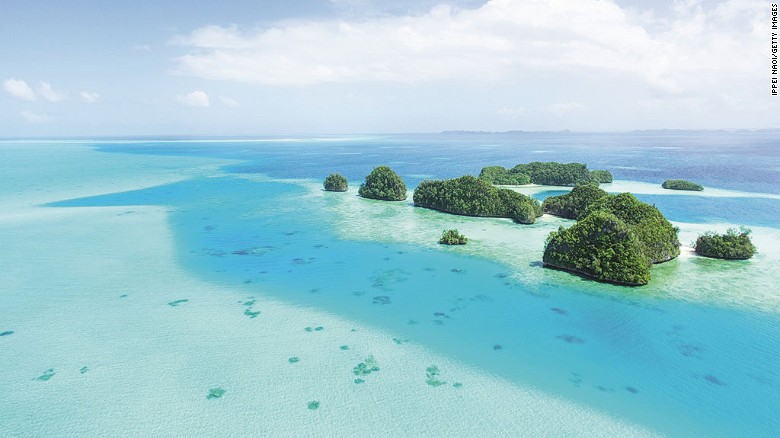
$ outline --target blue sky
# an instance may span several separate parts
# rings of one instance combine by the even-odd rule
[[[427,132],[446,130],[559,130],[600,131],[667,128],[779,128],[780,98],[770,96],[769,3],[752,0],[603,1],[591,0],[496,0],[428,1],[328,0],[197,2],[189,1],[1,0],[0,11],[0,136],[87,135],[251,135],[274,134]]]

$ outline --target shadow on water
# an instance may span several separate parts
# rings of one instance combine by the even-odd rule
[[[229,285],[242,297],[249,290],[296,304],[314,307],[385,330],[403,343],[412,342],[509,380],[580,402],[672,435],[769,435],[780,400],[780,378],[774,366],[780,362],[780,324],[777,317],[679,302],[641,299],[638,289],[627,290],[625,298],[578,293],[576,283],[523,284],[513,280],[506,266],[483,259],[409,245],[353,242],[339,239],[333,231],[336,219],[327,217],[320,198],[308,196],[299,186],[275,182],[256,182],[231,177],[194,179],[135,191],[56,202],[49,207],[160,205],[172,207],[169,217],[183,264],[207,280]]]

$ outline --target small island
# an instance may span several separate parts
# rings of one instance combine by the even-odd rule
[[[328,175],[324,181],[323,186],[326,191],[341,192],[346,192],[348,188],[348,184],[346,178],[340,174],[336,173],[331,173],[333,174]]]
[[[407,189],[405,184],[401,178],[388,166],[378,166],[365,178],[365,182],[361,184],[358,192],[359,196],[365,198],[390,201],[404,201],[407,197]]]
[[[457,229],[450,229],[443,232],[438,244],[453,245],[465,245],[469,239],[464,235],[459,233]]]
[[[454,214],[470,216],[511,218],[517,222],[525,224],[531,224],[542,215],[541,205],[534,199],[509,189],[497,188],[485,181],[467,175],[459,178],[447,180],[429,180],[421,182],[415,190],[413,196],[414,205]]]
[[[719,234],[711,232],[706,233],[698,237],[694,247],[696,254],[706,257],[730,260],[745,260],[750,258],[755,254],[756,249],[750,238],[750,230],[746,228],[737,229],[731,228],[724,234]]]
[[[519,164],[510,169],[499,166],[492,166],[484,167],[480,173],[479,178],[492,184],[501,185],[522,185],[531,183],[542,185],[565,186],[572,186],[589,183],[612,182],[612,174],[605,170],[590,172],[585,164],[579,163],[537,162],[532,162],[525,164]]]
[[[662,184],[662,188],[667,189],[673,190],[696,191],[703,191],[704,189],[702,185],[692,182],[686,180],[678,179],[673,179],[671,180],[667,180]]]
[[[562,228],[548,235],[543,260],[545,266],[574,272],[601,281],[625,285],[643,285],[649,282],[651,264],[666,262],[678,256],[680,244],[677,234],[678,230],[654,206],[641,202],[628,192],[617,195],[607,195],[601,197],[587,206],[576,224],[567,229]]]
[[[647,284],[650,279],[650,260],[643,254],[641,242],[631,228],[613,214],[603,211],[597,211],[568,229],[562,227],[549,235],[543,257],[544,266],[569,271],[605,282],[634,286]]]
[[[590,181],[600,184],[603,183],[613,183],[613,177],[611,173],[606,170],[592,170],[590,173]]]
[[[590,183],[585,185],[576,186],[568,193],[562,195],[549,197],[544,200],[542,207],[545,213],[569,219],[582,219],[588,206],[603,197],[608,195],[607,192],[599,188],[597,184]]]

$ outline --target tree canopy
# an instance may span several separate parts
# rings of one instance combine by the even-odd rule
[[[745,260],[750,258],[755,254],[756,249],[750,238],[750,230],[745,228],[738,230],[730,227],[725,234],[719,234],[712,232],[708,232],[698,237],[694,247],[697,254],[707,257],[734,260]]]
[[[644,285],[650,281],[650,262],[643,252],[643,245],[630,226],[615,215],[606,211],[598,211],[591,214],[568,229],[561,228],[556,232],[552,232],[548,237],[543,259],[544,265],[581,274],[602,281],[626,285]]]
[[[378,166],[365,178],[365,182],[361,184],[358,192],[361,197],[380,200],[397,201],[405,200],[407,197],[407,188],[403,181],[392,169],[387,166]]]
[[[325,190],[328,191],[343,192],[347,191],[348,186],[347,179],[343,176],[336,173],[332,173],[325,178],[323,185]]]
[[[673,179],[671,180],[667,180],[661,185],[665,189],[677,190],[698,191],[702,191],[705,189],[701,185],[690,181],[679,179]]]
[[[519,164],[509,169],[499,166],[491,166],[485,167],[481,170],[479,178],[493,184],[502,185],[521,185],[530,183],[544,185],[571,186],[593,182],[597,183],[604,182],[612,182],[612,175],[606,170],[588,171],[586,164],[578,163],[538,162],[533,162],[525,164]]]
[[[607,192],[598,188],[598,185],[592,183],[590,184],[576,186],[568,193],[562,195],[549,197],[545,199],[542,205],[544,212],[569,219],[581,219],[584,215],[586,208],[591,204],[608,194]]]
[[[538,201],[509,189],[497,188],[482,180],[467,175],[459,178],[447,180],[429,180],[421,182],[415,190],[413,197],[415,205],[455,214],[472,216],[489,217],[502,217],[511,218],[518,222],[528,224],[534,223],[535,219],[543,214]]]

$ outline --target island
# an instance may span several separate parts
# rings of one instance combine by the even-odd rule
[[[465,245],[469,239],[464,235],[459,233],[457,229],[450,229],[443,232],[438,244],[453,245]]]
[[[501,185],[522,185],[531,183],[540,185],[573,186],[590,182],[612,182],[612,175],[607,170],[590,172],[585,164],[579,163],[537,162],[533,162],[525,164],[519,164],[510,169],[499,166],[492,166],[484,167],[480,173],[479,178],[492,184]]]
[[[361,184],[358,192],[359,196],[365,198],[390,201],[401,201],[407,199],[407,189],[405,184],[401,178],[388,166],[378,166],[365,178],[365,182]]]
[[[712,232],[708,232],[698,237],[694,247],[696,254],[706,257],[730,260],[745,260],[750,258],[755,254],[756,249],[750,238],[750,230],[746,228],[737,229],[731,228],[724,234],[719,234]]]
[[[336,173],[331,173],[333,174],[328,175],[324,181],[323,186],[326,191],[341,192],[346,192],[348,188],[348,184],[346,178],[340,174]]]
[[[647,284],[650,279],[650,262],[642,251],[642,244],[631,228],[613,214],[603,211],[596,211],[568,229],[562,227],[548,236],[543,258],[544,266],[569,271],[598,280],[617,284],[634,286]]]
[[[680,255],[678,229],[672,226],[656,207],[642,202],[629,193],[601,197],[586,207],[577,223],[568,229],[562,228],[548,236],[543,257],[544,266],[574,272],[601,281],[624,285],[644,285],[650,281],[650,265],[670,260]]]
[[[413,199],[415,206],[423,207],[454,214],[470,216],[511,218],[517,222],[525,224],[531,224],[542,215],[541,205],[536,200],[512,190],[494,187],[492,184],[469,175],[458,178],[447,180],[427,180],[420,183],[414,192]]]
[[[702,185],[692,182],[686,180],[678,179],[673,179],[671,180],[667,180],[662,184],[662,188],[667,189],[673,190],[696,191],[703,191],[704,189]]]
[[[568,193],[562,195],[547,197],[542,204],[543,212],[564,218],[573,219],[582,219],[587,207],[599,199],[609,194],[607,192],[599,188],[597,184],[591,183],[583,185],[576,186]]]
[[[590,181],[597,183],[613,183],[613,176],[609,171],[605,170],[592,170],[590,173]]]

